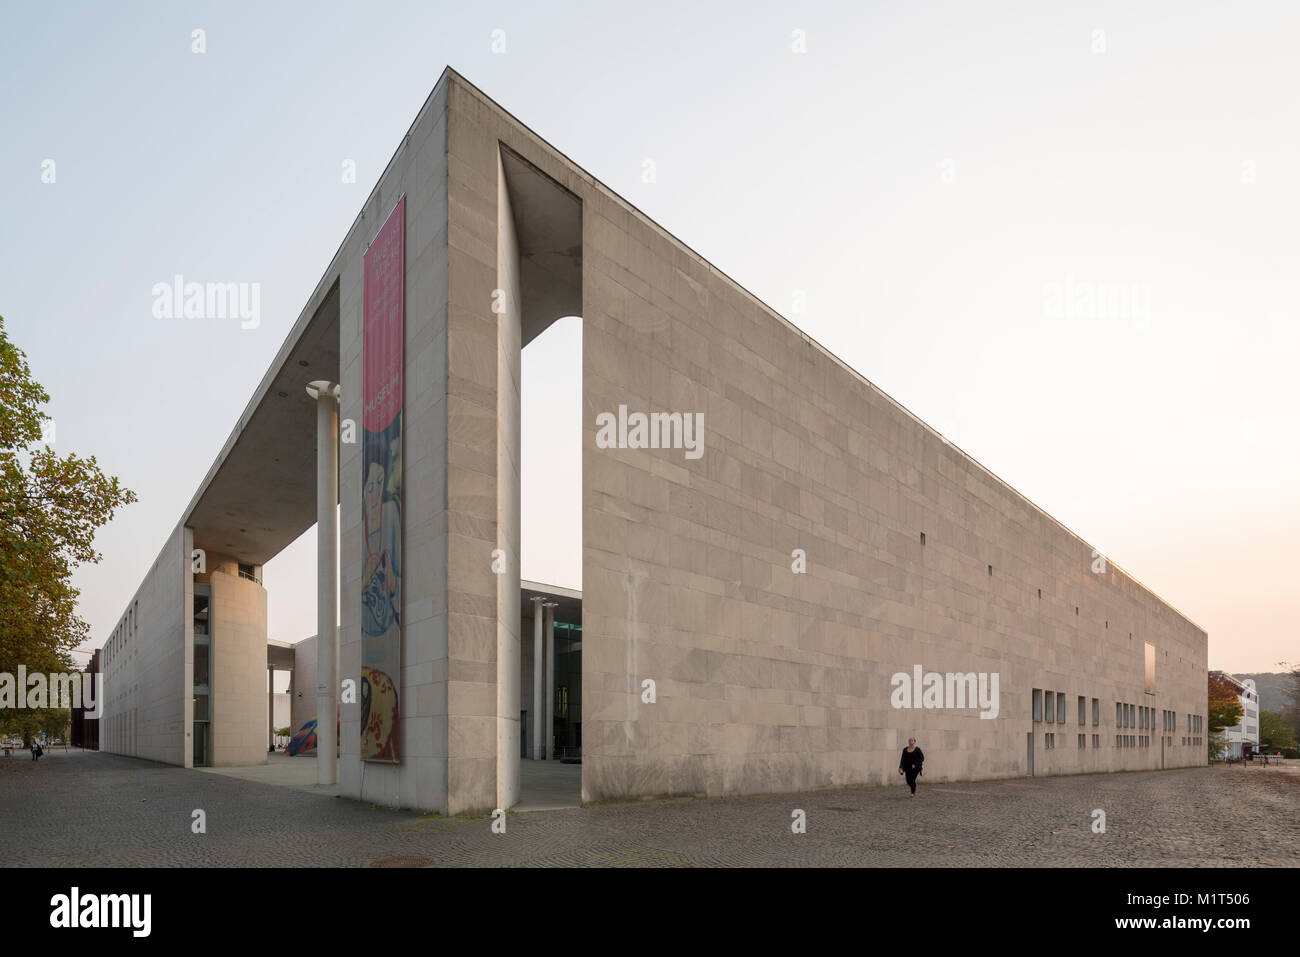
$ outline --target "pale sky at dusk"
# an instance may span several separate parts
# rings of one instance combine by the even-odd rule
[[[1294,550],[1300,535],[1300,452],[1295,437],[1300,347],[1300,166],[1294,98],[1300,87],[1300,8],[1293,3],[1094,3],[1072,10],[1027,1],[984,5],[949,3],[473,4],[0,4],[0,316],[51,397],[59,450],[91,455],[141,497],[97,537],[104,563],[78,571],[83,614],[102,643],[210,466],[361,206],[445,66],[452,66],[540,135],[1210,632],[1208,665],[1240,673],[1300,661],[1300,599]],[[579,322],[563,321],[525,352],[524,578],[579,587]],[[177,274],[204,281],[261,283],[261,324],[153,317],[151,287]],[[294,641],[315,632],[315,538],[311,532],[266,567],[271,637]],[[206,30],[206,53],[190,52],[195,28]],[[356,183],[340,181],[344,161],[356,161]],[[54,160],[55,182],[41,182],[44,161]],[[493,30],[504,31],[505,52],[493,52]]]

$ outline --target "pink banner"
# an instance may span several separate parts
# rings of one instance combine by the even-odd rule
[[[362,358],[363,375],[362,490],[364,564],[361,581],[362,651],[361,698],[361,759],[394,763],[400,761],[399,736],[400,643],[402,611],[402,475],[405,201],[403,195],[364,255]]]

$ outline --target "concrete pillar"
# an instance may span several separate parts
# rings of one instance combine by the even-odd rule
[[[274,702],[274,678],[275,670],[272,666],[268,664],[268,753],[274,752],[275,745]]]
[[[530,755],[533,760],[541,760],[544,754],[543,719],[543,666],[544,649],[543,642],[543,598],[534,597],[534,684],[532,719],[533,726],[532,737],[533,743]]]
[[[554,602],[545,602],[544,626],[546,651],[545,658],[546,692],[544,735],[545,739],[545,757],[549,760],[554,758],[554,676],[555,672],[554,653],[554,611],[558,603]]]
[[[338,780],[337,736],[338,660],[337,602],[338,584],[337,506],[338,502],[338,398],[341,390],[337,384],[318,379],[307,386],[307,393],[317,401],[317,517],[318,558],[317,579],[318,588],[317,693],[317,784],[334,785]]]

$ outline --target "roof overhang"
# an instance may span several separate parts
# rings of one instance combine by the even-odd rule
[[[319,294],[314,310],[310,305],[291,332],[187,509],[184,524],[193,528],[195,547],[208,548],[249,564],[264,564],[316,523],[316,475],[317,471],[316,402],[306,393],[307,382],[320,379],[339,382],[339,292],[337,280]]]

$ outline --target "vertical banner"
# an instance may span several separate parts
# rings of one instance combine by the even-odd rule
[[[399,763],[399,707],[402,594],[402,488],[405,198],[404,194],[364,254],[363,302],[363,418],[362,467],[363,567],[361,579],[361,759],[369,761]]]

